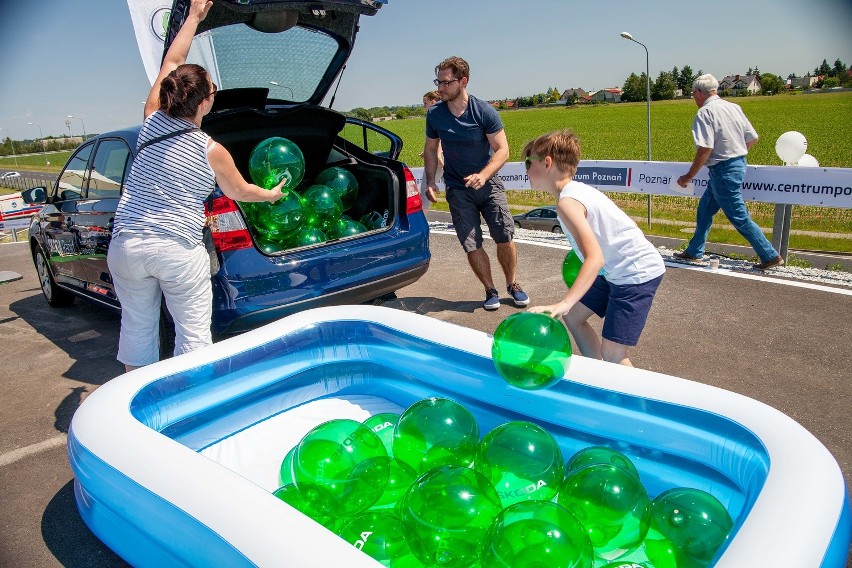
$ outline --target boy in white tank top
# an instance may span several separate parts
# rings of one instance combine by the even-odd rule
[[[532,189],[548,192],[556,198],[558,216],[566,236],[583,264],[574,283],[560,302],[550,305],[530,308],[530,312],[548,312],[554,317],[563,317],[582,355],[607,361],[632,366],[627,354],[628,348],[637,344],[656,292],[665,271],[662,257],[637,226],[618,206],[596,188],[573,180],[580,158],[579,140],[571,130],[561,130],[543,135],[527,144],[522,152]],[[602,334],[598,336],[587,320],[595,313],[604,319]]]

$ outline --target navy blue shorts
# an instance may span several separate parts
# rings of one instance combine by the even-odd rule
[[[641,284],[616,285],[609,282],[603,277],[599,275],[587,293],[581,298],[580,302],[604,320],[602,332],[602,338],[622,345],[635,346],[645,325],[655,294],[662,280],[663,275]]]

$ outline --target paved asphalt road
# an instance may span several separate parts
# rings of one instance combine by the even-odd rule
[[[0,244],[0,270],[22,273],[23,279],[0,285],[0,336],[3,346],[0,433],[0,566],[27,567],[113,567],[125,564],[90,533],[77,513],[64,443],[72,415],[86,395],[123,371],[115,359],[119,321],[118,314],[81,300],[68,309],[50,309],[42,298],[26,244]],[[852,418],[848,403],[852,399],[851,296],[773,283],[741,279],[703,271],[671,269],[664,278],[640,344],[630,356],[636,366],[728,389],[755,398],[786,413],[812,432],[836,457],[849,485],[852,481]],[[480,307],[483,297],[453,235],[432,234],[433,261],[426,277],[399,292],[398,298],[384,304],[488,332],[517,309],[505,302],[497,312],[487,313]],[[559,271],[565,250],[519,243],[519,279],[535,303],[554,302],[565,292]],[[494,247],[489,241],[486,247],[494,260]]]

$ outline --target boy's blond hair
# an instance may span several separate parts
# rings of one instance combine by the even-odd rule
[[[547,156],[551,157],[555,165],[562,171],[572,177],[575,175],[581,156],[579,139],[571,129],[563,129],[542,135],[526,144],[521,154],[522,160],[531,156],[535,159],[543,159]]]

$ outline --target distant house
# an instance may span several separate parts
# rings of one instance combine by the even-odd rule
[[[504,99],[500,100],[489,101],[490,105],[497,109],[513,109],[517,107],[517,100]]]
[[[562,103],[566,103],[573,98],[579,99],[588,95],[586,91],[581,88],[572,88],[564,91],[561,96],[559,100]]]
[[[818,82],[819,78],[816,76],[812,76],[808,74],[802,77],[795,77],[790,79],[790,87],[794,89],[799,88],[804,89],[808,89],[814,86]]]
[[[600,89],[593,93],[589,93],[592,101],[599,102],[620,102],[622,93],[621,89],[617,88]]]
[[[761,85],[757,75],[732,75],[725,77],[719,81],[719,91],[728,91],[735,95],[744,92],[748,94],[759,94],[761,90]]]

